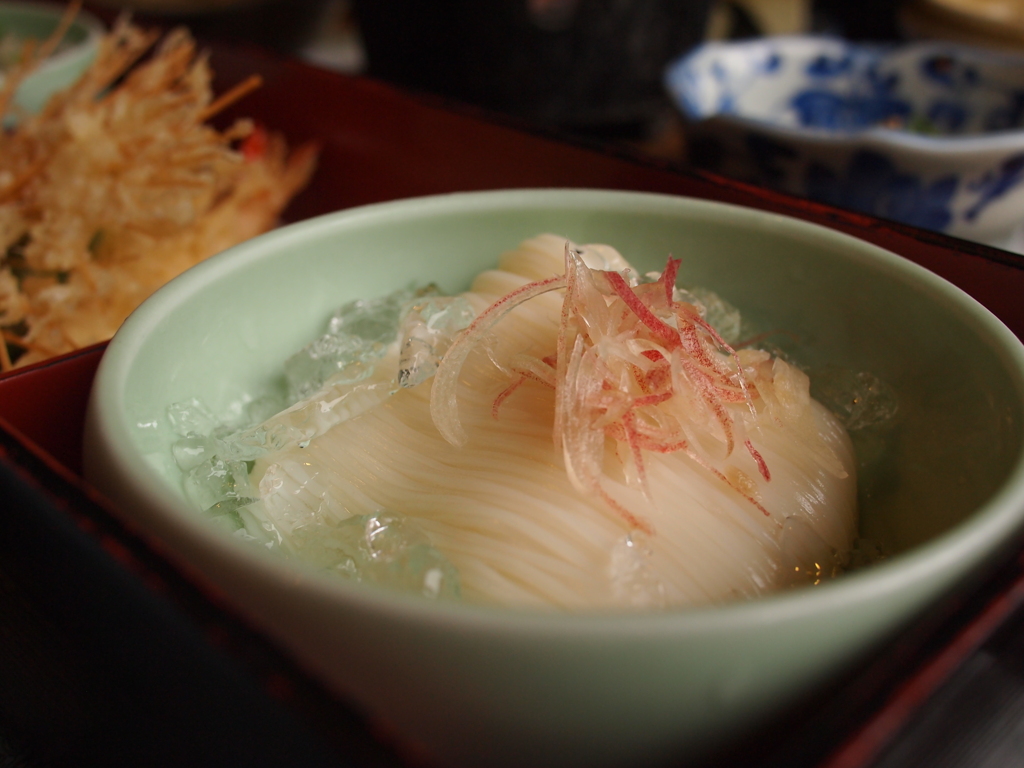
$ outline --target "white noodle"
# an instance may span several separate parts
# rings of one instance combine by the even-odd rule
[[[571,608],[704,603],[760,594],[791,582],[795,570],[812,568],[814,563],[792,561],[783,529],[787,517],[805,521],[800,531],[817,553],[835,551],[840,561],[852,544],[856,526],[853,456],[845,431],[827,411],[812,401],[799,408],[785,392],[767,392],[756,423],[745,402],[728,406],[737,424],[737,449],[713,466],[736,481],[727,484],[682,452],[644,455],[653,504],[615,475],[615,460],[605,459],[605,488],[624,508],[641,510],[655,532],[645,539],[650,554],[628,537],[638,532],[600,498],[585,496],[573,487],[552,437],[554,391],[529,380],[502,403],[498,419],[491,417],[494,398],[509,385],[508,357],[521,352],[543,356],[555,348],[561,304],[560,292],[533,298],[496,323],[491,354],[505,371],[495,366],[482,346],[471,351],[459,375],[459,415],[468,440],[463,448],[448,444],[430,419],[430,381],[398,393],[314,438],[304,449],[295,444],[258,461],[252,477],[265,479],[253,514],[266,516],[286,539],[296,528],[391,509],[415,519],[436,547],[458,568],[465,599],[514,605]],[[501,269],[481,273],[468,297],[478,312],[517,287],[561,273],[563,239],[545,235],[501,257]],[[747,353],[752,364],[775,365],[780,386],[799,385],[801,375],[759,353]],[[622,269],[625,263],[613,249],[586,246],[583,251],[605,268]],[[771,482],[762,481],[757,463],[741,444],[751,438],[771,472]],[[736,489],[748,486],[765,512]],[[621,561],[634,571],[613,573],[613,562]]]

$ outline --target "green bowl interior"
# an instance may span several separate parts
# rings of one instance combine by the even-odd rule
[[[754,211],[684,199],[635,194],[549,191],[496,193],[407,201],[329,216],[273,232],[207,261],[166,286],[128,321],[108,351],[128,366],[106,402],[123,404],[123,421],[115,449],[124,457],[143,456],[160,481],[180,493],[180,476],[170,457],[166,406],[195,396],[224,415],[237,403],[283,387],[281,361],[323,331],[328,315],[345,300],[379,295],[410,283],[436,282],[449,293],[465,289],[476,273],[494,265],[499,254],[529,236],[549,230],[581,243],[604,242],[614,245],[641,271],[661,268],[668,254],[683,258],[679,283],[712,288],[763,329],[782,329],[799,339],[799,361],[811,366],[828,363],[875,374],[895,389],[901,410],[895,427],[874,444],[861,476],[862,533],[898,553],[945,532],[983,505],[1008,480],[1022,453],[1022,357],[1008,331],[958,289],[898,257],[838,233]]]
[[[95,55],[99,37],[104,29],[100,21],[87,12],[80,12],[67,31],[59,49],[21,84],[14,100],[18,106],[30,113],[39,111],[53,93],[70,85],[88,67]],[[40,44],[48,39],[57,28],[65,8],[60,5],[21,3],[0,3],[0,38],[12,33],[20,40],[34,40]]]

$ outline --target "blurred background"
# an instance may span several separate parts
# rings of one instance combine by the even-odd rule
[[[131,8],[138,18],[164,24],[185,23],[200,37],[256,44],[344,73],[371,75],[409,89],[431,93],[520,119],[525,123],[602,140],[627,142],[649,153],[674,159],[685,159],[680,120],[663,87],[663,73],[668,64],[705,40],[739,40],[771,35],[830,34],[853,40],[893,41],[917,34],[942,35],[945,31],[940,17],[908,27],[904,4],[890,0],[865,0],[856,4],[838,0],[495,0],[485,3],[466,0],[144,0],[100,2],[108,7]],[[943,9],[944,4],[971,0],[923,0],[916,4]],[[947,23],[950,33],[958,29],[956,23]]]
[[[259,46],[341,72],[366,75],[510,122],[515,126],[627,152],[683,169],[696,169],[1024,254],[1024,135],[1024,0],[627,0],[241,0],[98,0],[108,11],[129,7],[142,22],[188,25],[198,37]]]
[[[622,151],[680,169],[711,174],[1024,255],[1024,0],[619,0],[146,0],[90,0],[89,6],[111,21],[119,10],[130,10],[143,26],[187,26],[200,40],[254,46],[347,74],[371,76],[458,110],[468,109],[519,128],[570,139],[603,150]]]

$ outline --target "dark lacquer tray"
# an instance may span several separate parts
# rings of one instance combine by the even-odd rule
[[[209,586],[165,561],[158,542],[147,541],[122,522],[81,478],[82,415],[103,345],[0,376],[0,765],[414,765],[421,761],[385,729],[331,696],[281,651],[232,612]],[[323,147],[318,175],[286,212],[291,221],[361,204],[424,194],[512,187],[596,187],[665,192],[751,206],[816,222],[873,242],[936,272],[969,292],[1024,338],[1024,257],[811,203],[635,156],[623,148],[586,146],[421,95],[406,94],[368,79],[346,77],[258,51],[213,45],[212,61],[221,90],[258,71],[265,85],[233,109],[283,131],[292,143],[315,139]],[[1024,699],[1016,666],[1006,664],[1024,637],[1017,607],[1024,597],[1024,566],[1019,558],[997,564],[866,658],[844,678],[810,697],[763,732],[716,757],[716,764],[834,766],[970,764],[971,758],[996,755],[1015,726],[998,719]]]

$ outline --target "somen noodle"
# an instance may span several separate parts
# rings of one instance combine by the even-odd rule
[[[674,286],[679,262],[670,258],[661,274],[639,277],[611,246],[575,244],[544,234],[501,256],[499,268],[478,275],[469,292],[451,300],[420,294],[404,305],[401,337],[383,346],[372,366],[361,360],[308,386],[300,402],[236,436],[232,502],[211,498],[197,503],[222,517],[229,515],[238,534],[349,577],[391,583],[433,596],[456,594],[470,601],[569,609],[695,605],[749,597],[797,584],[816,583],[841,571],[856,538],[856,482],[851,442],[837,418],[810,397],[808,376],[765,350],[733,348],[708,320],[701,301]],[[242,457],[238,445],[271,445]]]

